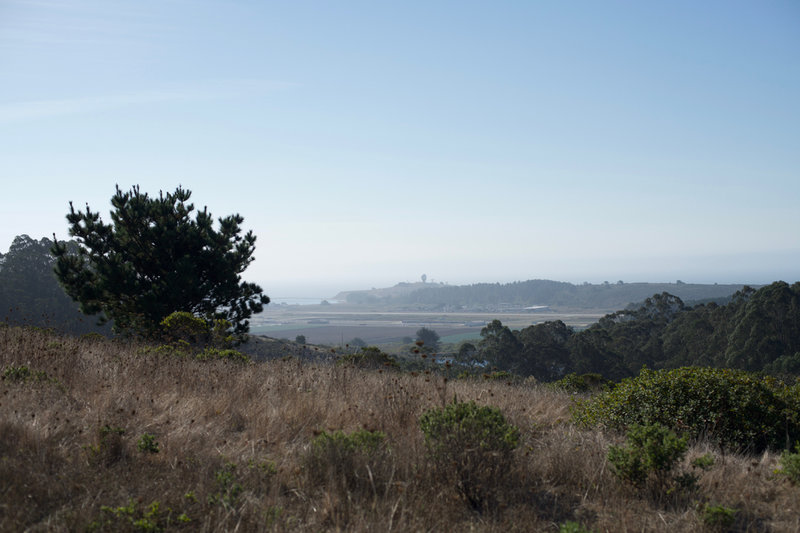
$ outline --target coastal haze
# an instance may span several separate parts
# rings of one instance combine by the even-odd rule
[[[606,281],[759,284],[800,279],[800,178],[800,71],[797,67],[800,9],[796,2],[551,3],[525,2],[482,4],[407,2],[401,5],[349,3],[166,2],[147,0],[124,6],[93,0],[58,3],[11,0],[0,6],[0,157],[4,191],[0,201],[0,241],[7,246],[16,235],[68,239],[66,217],[71,200],[78,210],[87,205],[107,218],[116,183],[125,191],[136,184],[152,195],[182,185],[193,192],[192,201],[218,217],[239,212],[258,238],[254,259],[243,278],[259,283],[271,297],[333,298],[339,291],[389,287],[427,275],[430,281],[454,285],[539,279],[598,284]]]
[[[423,282],[403,282],[390,287],[338,292],[332,299],[276,297],[263,312],[252,319],[251,331],[255,334],[291,340],[301,336],[305,343],[343,346],[355,341],[384,347],[408,344],[421,327],[435,330],[446,344],[479,339],[481,331],[491,320],[500,319],[506,326],[516,329],[558,320],[577,330],[585,329],[607,313],[637,306],[654,294],[668,293],[683,299],[687,303],[725,302],[745,286],[720,284],[688,284],[680,280],[670,283],[626,283],[620,280],[614,283],[591,284],[587,282],[578,285],[547,280],[532,280],[501,285],[489,283],[460,286]]]

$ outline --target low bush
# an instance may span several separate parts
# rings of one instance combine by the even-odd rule
[[[567,521],[559,526],[558,533],[592,533],[592,530],[587,528],[579,522],[571,521]]]
[[[612,467],[613,473],[620,479],[638,488],[648,486],[656,496],[662,495],[669,486],[674,484],[672,473],[679,461],[685,456],[687,449],[687,439],[678,437],[674,432],[659,424],[633,425],[627,433],[627,442],[625,446],[609,446],[608,460]]]
[[[237,477],[237,464],[230,462],[226,462],[220,469],[215,472],[216,491],[208,497],[208,503],[215,505],[219,505],[228,511],[236,510],[239,498],[245,488]]]
[[[96,443],[84,447],[88,454],[88,457],[92,463],[105,465],[108,466],[122,459],[126,455],[122,439],[125,434],[125,429],[120,427],[112,426],[107,424],[98,429]]]
[[[159,452],[159,445],[154,435],[147,433],[143,433],[137,443],[137,448],[140,452],[145,453],[155,454]]]
[[[340,430],[331,433],[323,431],[316,436],[311,442],[305,458],[305,469],[313,484],[331,484],[347,492],[356,491],[373,491],[384,481],[385,459],[388,454],[385,433],[378,431],[359,430],[348,434]]]
[[[0,379],[12,382],[24,383],[25,382],[50,382],[57,383],[57,380],[49,378],[46,372],[34,370],[25,365],[17,366],[12,365],[5,368]]]
[[[494,503],[494,489],[506,476],[512,463],[512,452],[519,444],[519,430],[507,422],[499,409],[487,406],[479,406],[473,402],[454,402],[444,407],[428,410],[420,418],[419,422],[433,467],[434,474],[447,482],[452,483],[474,510],[483,511]]]
[[[800,390],[797,386],[789,387],[772,378],[738,370],[685,367],[672,370],[642,370],[638,377],[623,380],[612,390],[578,402],[573,410],[573,417],[580,424],[586,426],[598,425],[623,431],[637,424],[659,423],[693,439],[707,438],[720,446],[734,450],[761,451],[768,448],[783,448],[800,437]]]
[[[184,512],[179,514],[170,508],[161,509],[161,504],[157,501],[152,502],[144,508],[139,508],[136,501],[130,500],[127,505],[115,507],[101,506],[101,516],[86,527],[86,532],[105,531],[158,532],[174,529],[192,521]]]
[[[231,349],[223,349],[211,347],[207,347],[201,352],[196,355],[195,358],[201,360],[210,360],[219,359],[242,363],[247,363],[251,360],[249,356],[237,350]]]
[[[613,382],[603,378],[601,374],[593,373],[587,373],[579,375],[575,373],[569,373],[559,380],[552,383],[553,387],[572,393],[581,393],[604,390],[610,390],[613,386]]]
[[[337,365],[352,365],[361,368],[370,368],[397,367],[397,363],[394,358],[385,353],[375,346],[370,346],[366,347],[362,347],[357,351],[353,353],[349,353],[342,356],[337,360]]]
[[[222,348],[229,348],[243,339],[238,339],[229,333],[232,326],[230,322],[222,319],[216,319],[212,321],[207,321],[188,312],[178,311],[170,314],[161,321],[161,336],[164,341],[184,347],[190,347],[195,350],[200,350],[205,347]]]
[[[781,468],[778,472],[787,477],[793,484],[800,484],[800,443],[798,443],[796,447],[796,453],[793,453],[788,450],[784,450],[779,461]]]
[[[713,531],[728,531],[735,523],[738,510],[721,505],[711,505],[707,504],[703,507],[701,517],[705,526]]]

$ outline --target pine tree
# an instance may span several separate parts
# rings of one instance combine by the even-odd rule
[[[70,253],[65,245],[57,241],[52,250],[56,258],[55,272],[66,293],[79,303],[85,314],[100,314],[101,323],[112,319],[116,332],[149,336],[157,334],[160,322],[174,311],[187,311],[210,322],[216,319],[229,320],[235,334],[247,333],[251,314],[260,312],[269,299],[258,285],[241,281],[241,274],[252,261],[256,238],[251,231],[242,236],[240,226],[244,219],[238,214],[218,219],[219,229],[214,229],[213,217],[206,209],[195,212],[194,205],[187,203],[192,192],[178,187],[174,193],[152,198],[135,186],[127,193],[117,188],[112,200],[111,224],[103,223],[98,212],[92,212],[87,204],[85,211],[76,211],[71,203],[67,219],[70,225],[69,233],[78,242],[78,253]]]

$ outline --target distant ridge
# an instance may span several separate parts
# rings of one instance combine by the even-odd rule
[[[340,292],[335,298],[354,304],[372,304],[414,306],[434,309],[475,310],[514,308],[522,309],[534,306],[547,306],[553,310],[591,310],[613,311],[640,303],[650,296],[664,292],[677,296],[687,303],[714,301],[721,303],[746,286],[741,284],[692,284],[679,281],[672,283],[628,283],[576,284],[547,280],[529,280],[503,284],[497,283],[483,283],[456,286],[424,283],[402,283],[390,288]]]

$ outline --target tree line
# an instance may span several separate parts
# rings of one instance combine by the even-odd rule
[[[800,375],[800,281],[792,285],[779,281],[756,290],[747,286],[735,293],[727,304],[708,303],[688,306],[677,296],[665,292],[646,299],[640,306],[608,314],[584,331],[576,331],[559,320],[546,322],[513,331],[496,319],[482,329],[480,341],[475,345],[466,342],[459,350],[459,359],[479,364],[487,363],[499,369],[548,381],[558,380],[568,374],[596,373],[613,380],[637,375],[644,366],[655,369],[688,366],[705,366],[735,368],[781,375]]]
[[[347,293],[347,303],[395,305],[421,307],[432,309],[480,309],[485,310],[511,308],[521,308],[538,305],[564,309],[589,309],[614,310],[625,308],[633,302],[640,302],[653,294],[668,292],[681,298],[687,302],[699,303],[705,301],[725,302],[738,290],[742,289],[744,285],[695,284],[678,281],[671,283],[626,283],[620,280],[613,282],[576,284],[549,280],[538,279],[508,283],[482,283],[467,285],[430,284],[410,290],[397,290],[381,289]],[[398,284],[399,289],[405,284]]]
[[[56,261],[51,251],[55,241],[45,238],[37,240],[27,235],[20,235],[14,239],[7,253],[0,256],[0,321],[13,325],[32,325],[42,327],[50,327],[70,334],[81,334],[91,332],[110,333],[110,326],[98,326],[96,317],[88,317],[83,314],[78,306],[64,291],[57,281],[54,271]],[[74,244],[63,243],[74,251]]]

